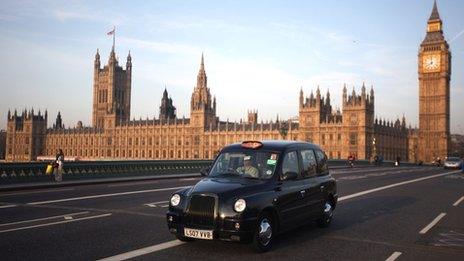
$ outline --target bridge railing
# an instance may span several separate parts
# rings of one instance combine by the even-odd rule
[[[209,167],[213,160],[138,160],[136,161],[89,161],[65,162],[63,166],[63,178],[68,180],[72,179],[93,178],[142,176],[151,175],[181,174],[199,173],[201,169]],[[29,163],[0,163],[0,182],[5,183],[17,182],[44,181],[48,180],[52,177],[46,174],[47,162],[33,162]]]
[[[199,173],[201,169],[207,168],[212,164],[212,160],[136,160],[132,161],[79,161],[65,162],[63,169],[63,177],[67,180],[79,179],[100,178],[129,177],[138,176]],[[51,176],[46,174],[46,169],[48,162],[29,162],[27,163],[0,163],[0,183],[13,183],[22,182],[45,181],[50,180]],[[347,160],[328,160],[329,168],[342,168],[347,166]],[[358,160],[354,163],[358,166],[368,166],[373,164],[367,160]],[[381,165],[388,166],[393,166],[394,162],[390,161],[386,161]],[[411,163],[405,163],[403,164],[411,165]]]

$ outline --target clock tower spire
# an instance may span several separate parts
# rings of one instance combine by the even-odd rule
[[[438,157],[442,159],[448,155],[450,146],[450,88],[451,66],[451,54],[448,43],[445,40],[442,28],[442,22],[435,0],[430,17],[427,23],[426,35],[420,46],[418,56],[419,92],[419,160],[426,162],[430,162],[434,160]]]

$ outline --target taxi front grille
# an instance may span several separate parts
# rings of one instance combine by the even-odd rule
[[[187,209],[186,216],[188,225],[194,225],[211,227],[214,226],[215,208],[215,204],[216,200],[215,197],[209,196],[197,195],[193,195],[190,200],[189,205]]]

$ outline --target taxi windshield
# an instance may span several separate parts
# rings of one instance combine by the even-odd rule
[[[255,179],[268,179],[272,177],[275,171],[276,166],[279,154],[275,152],[271,152],[250,150],[245,150],[241,152],[225,152],[220,154],[217,159],[208,176],[218,177],[219,176],[232,176]]]

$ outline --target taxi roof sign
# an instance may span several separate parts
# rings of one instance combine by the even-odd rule
[[[255,149],[259,148],[264,145],[259,141],[243,141],[241,145],[244,148]]]

